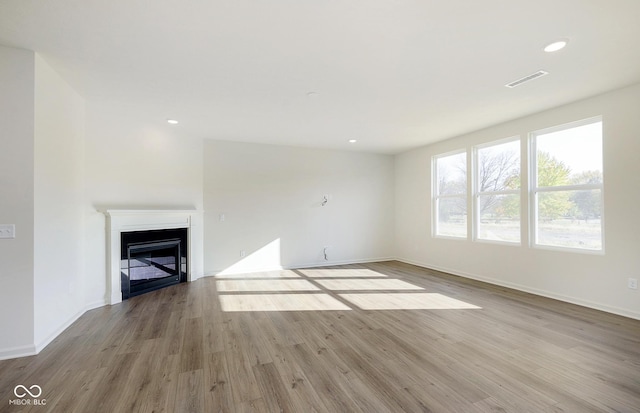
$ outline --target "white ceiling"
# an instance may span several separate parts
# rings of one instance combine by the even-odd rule
[[[179,119],[181,133],[215,139],[395,153],[458,135],[640,81],[640,0],[188,0],[0,0],[0,44],[33,50],[41,54],[88,102],[107,102],[143,123],[165,124],[167,118]],[[551,74],[511,90],[503,85],[539,70],[546,70]],[[553,54],[543,53],[542,47],[559,38],[570,38],[569,47]],[[354,137],[356,144],[346,143]]]

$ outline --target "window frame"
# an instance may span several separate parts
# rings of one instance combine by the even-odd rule
[[[597,255],[605,255],[605,230],[604,223],[605,219],[604,202],[604,177],[605,173],[604,162],[604,123],[603,116],[600,115],[558,125],[533,131],[529,133],[529,151],[528,155],[529,167],[529,181],[528,200],[530,213],[528,225],[529,227],[529,246],[533,248],[558,251],[566,251]],[[602,162],[602,182],[598,184],[580,184],[538,187],[538,173],[537,136],[567,130],[595,123],[601,123],[601,141],[603,151]],[[601,249],[592,249],[541,244],[537,243],[538,237],[538,194],[545,193],[576,191],[587,191],[590,190],[600,190],[600,225]]]
[[[471,215],[469,209],[469,151],[465,148],[434,155],[431,157],[432,195],[432,226],[432,237],[455,240],[469,240],[469,220]],[[465,178],[466,182],[464,194],[450,194],[440,195],[439,192],[438,159],[458,155],[465,154]],[[459,198],[463,199],[466,205],[466,225],[465,236],[442,235],[438,233],[439,225],[439,202],[441,198],[450,199],[454,199]]]
[[[523,172],[522,139],[520,135],[515,135],[507,138],[500,139],[480,144],[473,146],[472,205],[473,210],[472,227],[472,240],[476,242],[483,243],[497,244],[511,246],[521,246],[523,242],[522,238],[523,230],[523,207],[522,196],[524,183],[522,178]],[[521,179],[520,182],[520,188],[515,190],[489,191],[479,191],[479,181],[480,177],[479,170],[479,151],[483,149],[512,142],[518,142],[519,170]],[[518,241],[507,241],[479,238],[481,220],[480,213],[480,199],[482,195],[516,195],[519,199],[519,230],[520,236]]]

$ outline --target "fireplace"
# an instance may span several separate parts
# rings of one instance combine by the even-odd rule
[[[106,216],[107,280],[106,304],[116,304],[129,297],[179,282],[192,282],[203,276],[203,244],[202,211],[193,209],[174,210],[158,209],[107,209],[103,211]]]
[[[188,232],[186,228],[174,229],[125,232],[121,232],[121,284],[122,298],[125,299],[187,281],[188,265],[187,257],[188,245]]]

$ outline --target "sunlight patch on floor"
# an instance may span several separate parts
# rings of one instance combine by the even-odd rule
[[[220,280],[216,281],[218,292],[253,292],[262,291],[266,292],[277,291],[316,291],[320,289],[308,281],[304,280],[281,280],[277,279],[263,280],[258,280],[253,279],[249,280]]]
[[[253,272],[249,273],[225,274],[219,274],[215,275],[215,279],[268,279],[291,278],[301,278],[301,276],[295,272],[291,270],[272,270],[274,271]]]
[[[329,290],[334,291],[365,290],[424,290],[424,289],[413,284],[397,279],[333,279],[331,280],[317,280],[315,281],[323,287]]]
[[[223,311],[227,312],[250,311],[312,311],[351,310],[351,308],[332,297],[327,294],[247,294],[245,295],[223,295],[219,296]]]
[[[361,309],[366,310],[424,310],[447,309],[480,309],[482,308],[460,300],[454,299],[438,293],[368,293],[366,294],[339,294],[340,297],[352,303]]]
[[[377,277],[386,278],[387,276],[378,272],[365,268],[343,269],[336,269],[326,268],[324,269],[304,269],[296,270],[305,276],[311,278],[373,278]]]
[[[427,293],[424,288],[398,278],[388,276],[366,268],[321,268],[268,271],[256,273],[217,275],[216,283],[219,299],[224,312],[269,311],[339,311],[360,309],[365,310],[443,310],[480,309],[481,307],[438,293]]]

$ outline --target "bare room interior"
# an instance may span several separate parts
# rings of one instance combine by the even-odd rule
[[[640,412],[640,226],[636,217],[640,200],[640,47],[640,3],[636,0],[446,1],[192,1],[2,0],[0,12],[0,412]]]

